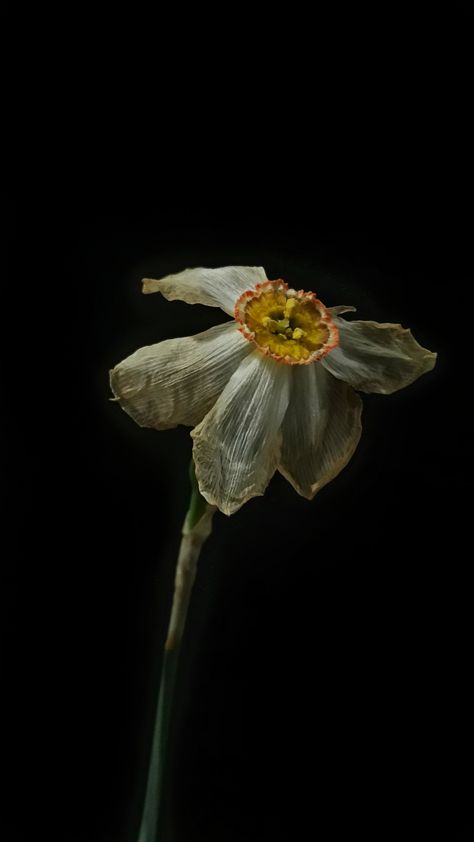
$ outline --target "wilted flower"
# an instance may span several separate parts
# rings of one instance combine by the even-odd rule
[[[291,289],[283,280],[269,281],[262,267],[227,267],[216,269],[194,268],[157,280],[144,279],[144,293],[160,292],[168,299],[219,307],[234,319],[192,337],[172,339],[139,349],[111,371],[111,387],[122,408],[140,425],[161,430],[184,424],[195,428],[190,432],[194,440],[193,455],[200,492],[207,501],[230,515],[251,497],[263,494],[277,468],[302,496],[310,499],[342,470],[352,456],[360,437],[362,401],[354,390],[389,394],[407,385],[434,367],[437,355],[419,346],[410,332],[399,325],[340,319],[340,313],[356,310],[350,306],[326,308],[314,293]]]

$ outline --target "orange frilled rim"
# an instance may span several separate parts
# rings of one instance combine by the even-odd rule
[[[290,289],[288,284],[281,279],[276,280],[268,280],[257,284],[253,289],[244,291],[235,303],[234,314],[238,329],[247,340],[255,344],[261,353],[281,363],[305,365],[315,362],[321,359],[339,345],[339,331],[328,310],[315,293],[298,290]],[[328,332],[327,338],[322,347],[312,351],[308,357],[303,359],[295,359],[293,355],[276,353],[267,345],[262,345],[257,341],[255,333],[246,323],[246,311],[250,302],[266,293],[272,291],[276,293],[284,292],[288,299],[292,298],[310,305],[314,308],[319,319],[319,324],[324,326]]]

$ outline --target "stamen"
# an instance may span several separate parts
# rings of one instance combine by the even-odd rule
[[[293,330],[293,339],[298,340],[302,338],[306,335],[305,331],[298,327]]]
[[[261,352],[287,364],[303,364],[310,363],[319,359],[337,346],[339,339],[338,331],[328,311],[313,293],[289,289],[283,281],[267,281],[258,285],[255,290],[248,290],[242,294],[236,303],[235,316],[240,330],[247,339],[254,342]]]
[[[289,327],[289,319],[280,319],[278,320],[268,316],[267,316],[262,319],[263,325],[272,332],[276,333],[285,330]]]
[[[289,319],[291,316],[292,312],[297,305],[297,300],[294,298],[288,298],[285,305],[285,312],[284,310],[285,316]]]

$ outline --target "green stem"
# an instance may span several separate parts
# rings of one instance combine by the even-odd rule
[[[191,460],[190,475],[192,490],[190,504],[183,526],[181,543],[177,562],[172,609],[164,651],[161,680],[153,736],[144,806],[138,838],[138,842],[164,842],[164,808],[163,797],[167,758],[167,744],[179,655],[186,617],[197,567],[197,561],[203,544],[211,532],[215,507],[209,505],[200,494],[194,471],[194,465]]]

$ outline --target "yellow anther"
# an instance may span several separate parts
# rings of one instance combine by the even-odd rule
[[[277,330],[278,326],[278,325],[277,321],[272,318],[268,316],[266,316],[262,319],[262,323],[264,327],[273,332]]]
[[[290,318],[293,310],[297,305],[297,300],[294,298],[288,298],[285,305],[285,309],[284,313],[286,318]]]
[[[302,338],[306,335],[305,331],[298,327],[293,330],[293,339],[298,340]]]
[[[289,327],[289,320],[286,318],[279,320],[274,319],[268,316],[264,316],[262,320],[263,326],[273,333],[280,333],[287,330]]]

